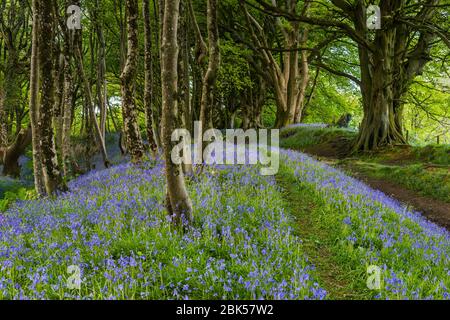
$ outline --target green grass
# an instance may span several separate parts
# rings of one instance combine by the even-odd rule
[[[448,259],[449,249],[449,240],[447,231],[428,222],[418,215],[412,213],[391,199],[329,167],[295,153],[287,152],[281,170],[281,182],[287,192],[286,198],[290,205],[292,213],[299,217],[300,228],[306,228],[300,233],[305,241],[304,250],[317,266],[321,284],[333,298],[347,297],[348,293],[355,292],[355,298],[407,299],[449,299],[448,289],[450,284]],[[380,267],[381,277],[381,290],[368,291],[365,287],[369,265]]]
[[[303,249],[317,269],[317,275],[319,284],[328,292],[328,299],[336,300],[345,299],[353,299],[364,300],[373,298],[373,292],[369,291],[365,285],[364,274],[357,270],[347,263],[335,253],[336,234],[339,234],[335,223],[328,223],[326,215],[331,213],[319,204],[317,197],[317,193],[313,190],[299,183],[293,173],[292,169],[283,163],[277,176],[277,181],[283,189],[283,194],[286,202],[285,206],[294,218],[296,222],[296,230],[303,243]]]
[[[390,148],[374,153],[354,154],[336,164],[344,164],[347,170],[353,170],[368,176],[389,181],[416,192],[423,196],[427,196],[439,200],[450,202],[450,145],[430,145],[421,147],[417,146],[409,147]],[[329,146],[329,143],[337,139],[346,139],[350,142],[356,136],[355,132],[349,130],[336,128],[304,127],[284,128],[281,133],[281,147],[289,149],[309,152],[308,148],[314,147],[318,149]]]
[[[430,145],[423,147],[413,147],[413,151],[417,158],[423,161],[427,161],[434,164],[445,165],[450,165],[450,145]]]
[[[295,150],[303,150],[306,148],[317,145],[322,144],[335,140],[337,138],[344,138],[351,140],[356,137],[356,133],[350,130],[332,127],[328,128],[310,127],[295,127],[289,128],[282,129],[280,136],[281,140],[279,145],[283,148]]]
[[[349,160],[345,160],[338,163],[345,166],[351,170],[357,170],[358,172],[370,177],[390,181],[409,189],[415,191],[421,195],[446,202],[450,202],[450,178],[449,169],[444,167],[430,167],[424,164],[415,164],[399,166],[397,165],[386,165],[374,162],[369,162]]]

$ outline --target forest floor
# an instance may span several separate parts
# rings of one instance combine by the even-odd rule
[[[140,165],[132,165],[113,148],[111,154],[114,164],[110,169],[102,169],[100,159],[90,161],[97,168],[70,181],[69,192],[52,198],[16,202],[0,215],[0,299],[294,299],[450,299],[450,272],[448,261],[450,246],[450,233],[405,205],[334,167],[341,159],[323,158],[321,162],[302,152],[280,149],[280,173],[275,176],[261,176],[258,166],[221,166],[207,167],[201,176],[187,176],[186,184],[193,203],[195,217],[193,225],[184,232],[174,229],[164,207],[165,191],[164,165],[162,159],[152,159]],[[80,266],[82,276],[80,290],[67,290],[68,266]],[[369,267],[377,267],[380,273],[380,288],[368,289]],[[109,144],[116,144],[115,139],[110,139]]]
[[[341,169],[347,174],[364,182],[368,185],[400,201],[406,205],[420,212],[430,220],[450,230],[450,151],[448,147],[442,146],[435,148],[431,146],[419,149],[415,149],[411,147],[400,147],[375,154],[367,155],[350,155],[348,145],[354,133],[344,129],[312,127],[298,127],[289,129],[284,135],[284,141],[281,145],[290,149],[302,151],[313,156],[320,161]]]
[[[450,203],[427,196],[422,195],[419,191],[415,191],[402,186],[385,178],[378,178],[368,174],[361,165],[353,165],[350,163],[342,163],[336,162],[335,164],[344,169],[346,173],[350,174],[354,177],[359,179],[373,188],[379,190],[409,206],[419,211],[430,220],[444,227],[450,231]]]

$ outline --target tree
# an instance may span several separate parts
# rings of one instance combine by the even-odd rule
[[[32,48],[31,59],[30,82],[30,99],[29,103],[30,117],[30,121],[32,133],[33,164],[34,179],[36,192],[40,196],[45,195],[45,189],[42,172],[42,163],[41,165],[42,158],[40,146],[39,109],[39,103],[38,99],[39,91],[39,53],[38,49],[39,26],[40,26],[39,19],[39,10],[40,0],[33,0],[32,5],[33,16],[32,35]]]
[[[138,60],[138,22],[138,4],[137,0],[127,0],[126,4],[128,43],[127,59],[121,76],[122,94],[122,110],[124,125],[124,132],[126,137],[127,147],[133,161],[135,162],[139,162],[143,159],[144,151],[143,144],[137,120],[136,107],[134,99],[134,94],[136,77]]]
[[[450,41],[444,26],[448,26],[448,13],[449,5],[440,0],[426,0],[418,1],[412,5],[407,0],[382,0],[379,4],[381,16],[381,28],[373,31],[368,25],[372,17],[368,16],[368,7],[363,0],[356,0],[352,2],[339,0],[333,0],[329,3],[321,3],[329,12],[333,12],[333,16],[321,15],[316,16],[298,15],[281,9],[262,0],[255,0],[261,5],[262,10],[276,16],[282,16],[291,21],[297,21],[341,32],[353,41],[358,46],[360,74],[360,80],[350,75],[326,68],[333,73],[347,76],[360,86],[363,104],[364,116],[354,150],[372,150],[391,145],[406,143],[403,128],[403,118],[404,96],[409,89],[414,79],[423,72],[424,67],[431,60],[430,49],[441,41],[450,47]]]
[[[157,148],[157,144],[154,133],[155,129],[153,105],[154,84],[153,77],[153,68],[152,45],[152,31],[150,11],[150,0],[143,0],[144,31],[144,35],[145,41],[144,45],[145,47],[145,78],[144,101],[144,106],[146,114],[146,121],[147,137],[150,148],[152,152],[156,152]]]
[[[179,10],[180,0],[175,0],[171,1],[165,1],[163,20],[163,27],[161,55],[162,102],[163,100],[162,125],[162,139],[164,152],[165,166],[165,171],[167,183],[167,209],[173,220],[176,225],[182,225],[183,221],[183,217],[188,224],[193,220],[193,213],[192,204],[185,186],[184,175],[181,166],[173,163],[171,157],[171,151],[175,145],[171,140],[172,133],[176,128],[176,124],[178,108],[178,69],[177,71],[179,47],[177,42]]]
[[[204,129],[212,128],[212,107],[214,104],[214,90],[220,65],[219,35],[217,16],[217,4],[216,0],[207,0],[207,18],[208,40],[208,52],[209,56],[208,63],[208,67],[204,76],[203,82],[200,115],[200,121]]]
[[[306,50],[300,50],[299,47],[305,47],[308,39],[308,28],[300,29],[300,24],[297,20],[289,23],[283,23],[279,17],[274,18],[274,26],[271,28],[276,28],[281,33],[283,45],[279,62],[274,55],[266,34],[263,27],[249,12],[246,6],[242,4],[248,29],[254,42],[254,51],[258,52],[267,69],[258,68],[262,74],[268,74],[271,84],[273,88],[277,106],[277,112],[276,127],[283,127],[300,121],[305,97],[306,90],[309,80],[309,75],[308,54]],[[296,16],[298,10],[297,5],[297,1],[293,0],[286,1],[286,11],[289,15]],[[306,1],[304,2],[301,14],[306,16],[312,1]],[[277,8],[277,2],[273,1],[274,7]]]
[[[55,98],[54,93],[55,88],[53,68],[53,46],[55,33],[54,26],[55,18],[53,14],[54,4],[52,0],[40,0],[38,5],[39,19],[39,31],[37,44],[38,46],[39,68],[41,79],[41,102],[39,106],[39,135],[32,138],[39,139],[42,167],[46,192],[49,196],[57,190],[63,190],[66,188],[59,169],[54,139],[53,123],[54,107],[54,102]],[[40,174],[40,172],[35,172],[35,175]]]

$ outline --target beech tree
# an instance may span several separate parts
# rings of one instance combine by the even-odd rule
[[[153,70],[152,35],[151,17],[150,8],[150,0],[143,0],[144,33],[145,43],[144,42],[145,50],[145,58],[144,64],[145,72],[144,106],[146,115],[146,127],[148,143],[152,152],[156,152],[158,146],[155,137],[155,130],[156,123],[153,98],[154,92]]]
[[[242,5],[245,15],[245,19],[253,41],[254,41],[254,51],[259,53],[264,64],[264,67],[258,66],[260,73],[267,74],[273,87],[277,106],[277,112],[276,127],[283,127],[300,121],[305,98],[306,90],[309,80],[309,73],[308,54],[307,50],[300,50],[299,47],[305,47],[308,40],[308,28],[302,28],[301,30],[299,21],[293,21],[288,24],[282,22],[279,17],[275,17],[275,25],[272,27],[278,29],[282,36],[283,46],[279,62],[274,55],[271,44],[268,39],[263,27],[249,12],[246,5]],[[307,15],[311,1],[305,1],[301,12],[298,12],[297,1],[291,0],[286,2],[284,10],[290,15],[295,16],[296,14]],[[277,7],[277,1],[272,1],[276,9]],[[263,70],[267,66],[267,71]]]
[[[126,139],[128,150],[134,162],[139,162],[142,160],[144,153],[144,149],[142,139],[137,120],[137,112],[134,98],[136,77],[138,58],[138,16],[139,9],[137,0],[127,0],[126,5],[128,44],[127,59],[121,76],[122,94],[122,108],[124,127],[124,132]]]
[[[164,152],[165,166],[165,172],[167,183],[167,199],[166,203],[168,211],[176,225],[182,225],[183,221],[183,217],[188,224],[193,220],[193,212],[191,200],[186,189],[182,167],[173,163],[171,157],[171,152],[176,143],[172,142],[171,137],[173,132],[176,128],[178,107],[178,69],[177,71],[179,49],[177,41],[178,33],[178,24],[180,0],[175,0],[171,1],[164,1],[163,27],[161,53],[161,69],[163,110],[162,117],[162,140]]]
[[[404,97],[415,77],[422,73],[426,64],[432,60],[430,54],[432,47],[441,41],[450,47],[449,37],[444,26],[448,26],[448,10],[450,5],[441,0],[428,0],[416,1],[413,5],[405,0],[383,0],[379,2],[381,28],[374,30],[368,25],[372,17],[368,16],[368,7],[363,0],[346,1],[342,0],[333,0],[329,3],[322,3],[325,12],[333,12],[332,17],[327,13],[320,15],[312,16],[297,14],[287,11],[261,0],[255,0],[265,12],[278,17],[282,16],[291,21],[297,21],[338,31],[344,34],[356,43],[359,54],[360,79],[342,72],[329,70],[334,73],[349,77],[353,81],[360,86],[363,104],[364,117],[360,129],[359,135],[353,150],[371,150],[390,145],[401,144],[406,144],[403,126],[403,117]]]
[[[54,4],[52,0],[40,0],[37,9],[39,13],[39,30],[37,42],[39,62],[40,82],[41,97],[38,110],[39,124],[39,132],[37,136],[33,136],[33,139],[38,140],[40,151],[45,188],[48,195],[52,194],[57,190],[61,190],[65,189],[58,163],[56,151],[54,130],[53,123],[55,94],[55,88],[53,66],[53,48],[55,32],[54,27]],[[42,172],[35,172],[35,175],[40,175]]]

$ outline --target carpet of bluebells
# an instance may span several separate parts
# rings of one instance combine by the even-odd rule
[[[382,271],[383,287],[375,298],[388,299],[450,299],[450,235],[448,231],[424,219],[419,213],[411,211],[400,203],[379,191],[374,190],[361,182],[349,177],[340,171],[300,153],[292,151],[282,151],[282,159],[289,170],[295,175],[305,191],[314,193],[318,205],[323,213],[321,217],[322,224],[330,226],[336,239],[335,252],[347,265],[351,265],[364,276],[369,265],[378,266]]]
[[[314,269],[302,251],[300,241],[291,230],[292,222],[283,208],[283,199],[273,177],[260,177],[258,168],[253,166],[215,167],[207,169],[204,175],[187,179],[196,215],[194,226],[185,233],[174,231],[164,208],[165,189],[162,163],[158,160],[144,165],[120,164],[108,170],[92,172],[71,182],[69,192],[56,198],[18,203],[0,216],[0,299],[325,299],[327,293],[315,282]],[[78,266],[81,270],[81,285],[79,289],[69,289],[67,285],[73,270],[69,266]]]
[[[173,228],[164,208],[165,186],[162,161],[156,160],[140,165],[120,164],[110,169],[91,172],[71,182],[70,191],[55,198],[17,203],[6,212],[0,214],[0,299],[326,299],[328,294],[319,285],[318,273],[303,251],[300,236],[292,228],[294,224],[282,191],[273,177],[261,176],[257,166],[226,166],[206,167],[203,175],[187,178],[188,188],[194,204],[195,218],[194,225],[184,233]],[[321,220],[335,238],[334,252],[346,265],[358,271],[361,276],[354,281],[365,282],[367,266],[378,265],[383,270],[383,289],[375,294],[377,299],[449,299],[450,275],[450,236],[447,231],[425,220],[420,214],[410,211],[394,200],[335,169],[298,152],[281,151],[282,161],[304,191],[314,195],[316,206],[323,213]],[[81,270],[80,289],[68,289],[68,283],[72,274],[69,266],[78,266]]]

